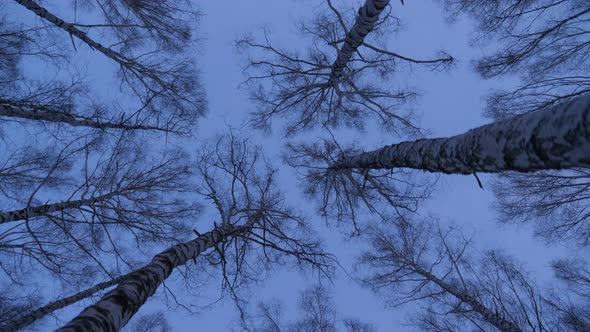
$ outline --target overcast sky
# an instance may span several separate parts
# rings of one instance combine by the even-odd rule
[[[184,143],[189,150],[204,140],[226,130],[229,125],[254,137],[277,167],[284,167],[278,157],[284,142],[279,128],[268,134],[251,132],[242,126],[254,105],[248,100],[247,91],[239,85],[245,78],[243,71],[244,58],[235,52],[234,41],[239,35],[250,33],[260,36],[260,27],[268,27],[272,33],[271,37],[281,46],[293,50],[304,47],[305,42],[296,31],[295,23],[302,18],[308,17],[319,9],[320,0],[252,0],[248,1],[199,1],[197,5],[204,14],[198,30],[201,40],[195,44],[194,54],[202,74],[201,78],[209,101],[209,115],[198,125],[197,135]],[[449,71],[435,73],[418,70],[400,75],[395,79],[416,87],[422,94],[413,106],[422,116],[422,125],[430,130],[431,136],[445,136],[457,134],[490,121],[482,117],[484,98],[492,89],[501,87],[508,88],[517,81],[508,79],[483,81],[473,72],[470,61],[485,51],[468,43],[472,24],[463,20],[451,25],[446,23],[439,7],[431,1],[408,1],[403,7],[399,1],[392,1],[393,14],[401,19],[405,29],[388,37],[391,50],[407,55],[423,58],[436,55],[437,50],[444,49],[458,60],[456,66]],[[443,176],[433,197],[421,210],[421,214],[436,214],[444,222],[453,222],[463,226],[466,231],[474,233],[474,240],[481,249],[500,248],[513,255],[530,269],[540,282],[551,282],[548,261],[566,254],[568,250],[561,246],[546,247],[540,239],[532,238],[530,229],[498,225],[490,208],[493,198],[489,186],[489,175],[480,175],[485,189],[481,190],[473,176]],[[386,308],[383,300],[349,278],[343,270],[338,269],[331,289],[339,316],[357,318],[375,325],[379,331],[411,330],[402,327],[406,311],[412,311],[411,306],[394,309]],[[166,300],[160,291],[138,313],[164,309],[174,331],[224,331],[236,326],[237,312],[228,298],[194,314],[189,314],[181,308],[174,311],[165,308]],[[315,213],[314,204],[304,200],[298,190],[297,181],[293,171],[284,169],[281,174],[280,188],[287,193],[292,203],[304,211],[344,268],[350,270],[356,254],[363,245],[356,240],[350,240],[337,229],[324,227],[324,220]],[[253,285],[247,293],[252,310],[259,301],[267,301],[274,298],[284,301],[286,318],[295,317],[297,301],[300,292],[316,281],[315,277],[302,275],[295,271],[277,270],[263,284]],[[95,78],[95,87],[108,91],[116,85],[105,82],[110,79],[103,68],[116,68],[97,53],[80,50],[78,56],[83,60],[95,64],[88,67],[88,74]],[[352,131],[337,131],[340,138],[362,142],[365,151],[398,140],[396,136],[380,130],[372,130],[362,134]],[[215,302],[220,280],[212,280],[204,286],[215,291],[207,292],[193,302],[199,305]],[[60,322],[50,318],[48,324],[61,325],[91,301],[84,301],[60,313]],[[360,6],[361,1],[335,1],[337,7],[349,10]],[[205,230],[209,227],[211,218],[203,214],[196,222],[199,229]],[[182,286],[171,283],[170,287],[178,291],[180,301],[191,301],[190,297],[182,297]],[[20,10],[19,14],[30,19],[32,14]]]

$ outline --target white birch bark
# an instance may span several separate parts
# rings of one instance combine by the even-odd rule
[[[178,244],[156,255],[149,264],[135,271],[115,288],[103,296],[102,299],[87,308],[66,325],[57,331],[62,332],[87,331],[117,331],[124,326],[145,302],[169,276],[174,269],[197,257],[204,251],[213,247],[225,238],[249,232],[253,224],[253,219],[249,223],[239,226],[228,224],[221,225],[191,241]]]
[[[461,291],[433,275],[419,266],[414,264],[412,264],[416,272],[437,285],[446,292],[447,292],[464,303],[470,306],[473,311],[479,313],[485,321],[486,321],[503,332],[522,332],[522,329],[513,323],[505,319],[495,312],[483,305],[472,296]]]
[[[72,126],[83,127],[88,127],[100,129],[111,129],[134,130],[147,130],[168,131],[165,129],[154,126],[134,125],[124,124],[126,123],[106,122],[86,119],[77,117],[70,114],[57,112],[34,110],[36,109],[28,110],[4,105],[0,105],[0,116],[20,118],[24,119],[60,123],[64,123]]]
[[[373,29],[375,24],[378,20],[380,14],[388,4],[390,0],[366,0],[365,4],[359,8],[358,15],[353,26],[347,34],[347,35],[342,46],[338,52],[337,57],[332,66],[332,70],[328,84],[334,84],[339,80],[343,73],[344,69],[360,45],[362,45],[365,37]]]
[[[90,296],[102,290],[106,289],[119,283],[131,275],[130,273],[119,277],[99,284],[70,296],[57,300],[16,319],[7,323],[0,327],[0,331],[12,332],[26,327],[35,321],[41,319],[47,315],[52,313],[55,311],[77,302]]]
[[[78,208],[82,206],[89,206],[101,201],[102,201],[110,198],[118,194],[114,192],[107,194],[87,199],[74,200],[50,204],[46,204],[34,207],[29,207],[17,210],[8,211],[4,212],[0,212],[0,224],[22,220],[26,220],[35,217],[58,211],[62,211],[67,209]]]
[[[109,58],[113,60],[123,67],[133,72],[141,77],[143,74],[147,74],[149,70],[130,58],[101,44],[88,36],[85,32],[80,30],[70,23],[65,21],[51,13],[45,8],[36,3],[34,0],[13,0],[42,18],[81,40],[93,49],[98,51]],[[164,87],[167,85],[159,79],[156,75],[147,75],[152,79],[157,82],[160,86]]]
[[[463,134],[446,138],[423,139],[390,145],[376,150],[342,158],[328,167],[333,170],[359,168],[364,169],[413,168],[434,172],[469,174],[475,172],[498,172],[510,170],[524,172],[548,169],[560,169],[576,167],[590,167],[590,94],[573,99],[566,103],[475,128]]]

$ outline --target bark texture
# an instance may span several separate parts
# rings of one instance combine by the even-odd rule
[[[108,194],[99,196],[88,199],[83,199],[43,205],[4,212],[0,212],[0,224],[21,220],[26,220],[35,217],[58,211],[62,211],[67,209],[78,208],[85,205],[90,206],[97,202],[108,199],[118,194],[116,193],[110,193]]]
[[[522,332],[522,329],[513,323],[505,319],[495,312],[483,305],[472,296],[461,291],[433,275],[419,266],[414,265],[414,269],[421,275],[430,281],[434,283],[447,292],[471,307],[472,310],[478,313],[488,322],[503,332]]]
[[[125,325],[149,297],[154,294],[159,286],[172,272],[175,268],[184,264],[189,260],[197,257],[204,251],[213,247],[225,238],[232,236],[249,232],[252,227],[252,223],[239,226],[234,226],[230,224],[221,225],[191,241],[178,244],[156,255],[149,264],[140,269],[135,271],[115,288],[103,296],[98,302],[82,311],[79,315],[57,332],[92,331],[117,331]]]
[[[423,139],[390,145],[376,150],[341,159],[330,166],[331,170],[358,168],[367,169],[412,168],[435,172],[466,174],[477,172],[498,172],[510,170],[524,172],[547,169],[561,169],[577,167],[590,167],[590,95],[585,95],[562,104],[479,127],[460,135],[445,138]]]
[[[15,331],[26,327],[35,321],[41,319],[47,315],[55,311],[77,302],[94,294],[99,291],[100,291],[120,283],[132,274],[128,274],[123,276],[104,282],[65,298],[55,301],[16,319],[0,327],[0,330],[8,332]]]
[[[347,34],[346,38],[342,46],[338,52],[337,57],[332,66],[331,76],[330,74],[329,84],[333,84],[338,81],[352,56],[363,43],[364,39],[368,33],[372,31],[379,18],[380,14],[389,3],[389,0],[367,0],[363,6],[359,8],[358,15],[352,28]]]
[[[154,126],[133,125],[122,123],[91,120],[92,119],[83,118],[70,114],[51,111],[45,111],[34,109],[29,110],[2,105],[0,105],[0,116],[20,118],[25,119],[51,122],[58,123],[64,123],[72,126],[83,127],[88,127],[100,129],[111,129],[134,130],[155,130],[166,131],[165,129]]]

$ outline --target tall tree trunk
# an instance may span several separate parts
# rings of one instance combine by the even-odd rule
[[[67,209],[78,208],[82,206],[88,206],[93,204],[110,198],[118,194],[118,193],[113,192],[108,194],[103,195],[87,199],[83,199],[43,205],[4,212],[0,212],[0,224],[21,220],[25,220],[31,218],[44,215],[51,212],[62,211]]]
[[[104,46],[90,37],[84,32],[75,27],[74,24],[67,22],[56,16],[43,7],[38,4],[33,0],[14,0],[18,3],[42,18],[81,40],[93,49],[98,51],[116,62],[123,67],[131,71],[139,76],[147,75],[161,86],[165,87],[166,85],[160,78],[154,75],[149,75],[149,69],[120,53]]]
[[[90,296],[100,291],[115,285],[128,278],[131,274],[131,273],[99,284],[70,296],[61,299],[48,304],[27,314],[7,323],[0,327],[0,331],[16,331],[26,327],[35,321],[41,319],[47,315],[52,313],[55,311],[77,302]]]
[[[79,315],[58,331],[62,332],[87,331],[117,331],[124,326],[145,302],[169,276],[174,269],[197,257],[204,251],[213,247],[225,238],[249,232],[253,225],[253,220],[244,225],[236,226],[229,224],[221,225],[191,241],[178,244],[156,255],[149,264],[135,271],[115,288],[103,296],[98,302],[82,311]]]
[[[560,169],[576,167],[590,167],[590,95],[584,95],[561,105],[517,116],[513,118],[499,121],[470,130],[463,134],[446,138],[423,139],[395,144],[372,151],[348,157],[343,157],[328,167],[333,170],[358,168],[364,169],[412,168],[435,172],[469,174],[475,172],[498,172],[510,170],[525,172],[548,169]]]
[[[59,112],[34,109],[29,110],[5,105],[0,105],[0,116],[13,117],[25,119],[61,123],[65,123],[72,126],[97,128],[98,129],[111,129],[134,130],[144,130],[167,131],[166,129],[155,126],[133,125],[129,125],[122,122],[118,123],[114,122],[106,122],[81,118],[71,114]]]
[[[338,52],[337,57],[332,66],[331,76],[330,74],[329,84],[333,84],[337,82],[342,75],[345,68],[353,55],[357,50],[359,46],[363,44],[364,39],[368,33],[372,31],[376,22],[378,21],[380,14],[388,4],[390,0],[366,0],[365,4],[359,8],[358,15],[352,28],[347,34],[342,46]]]
[[[472,310],[480,314],[484,320],[498,329],[503,332],[522,332],[522,329],[510,321],[506,320],[502,316],[483,305],[472,296],[464,292],[457,289],[451,285],[441,280],[422,268],[422,267],[415,264],[411,264],[416,272],[437,285],[442,289],[461,301],[470,306]]]

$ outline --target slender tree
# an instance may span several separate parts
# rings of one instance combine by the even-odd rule
[[[259,105],[259,110],[253,114],[252,123],[255,127],[269,128],[271,120],[280,115],[288,119],[286,134],[292,134],[318,125],[329,126],[345,125],[362,128],[368,118],[373,118],[389,129],[403,129],[415,133],[418,129],[411,113],[401,114],[401,106],[414,97],[416,93],[401,88],[397,91],[390,86],[385,87],[372,80],[375,76],[385,79],[390,78],[400,65],[424,65],[437,67],[449,65],[454,59],[444,53],[440,58],[428,60],[416,59],[388,50],[379,36],[389,36],[396,23],[390,11],[389,0],[367,0],[359,9],[355,17],[338,9],[328,0],[326,10],[300,27],[301,32],[313,39],[313,44],[304,55],[281,49],[271,42],[265,31],[264,42],[259,42],[250,37],[239,40],[238,47],[250,53],[247,68],[250,76],[246,81],[251,88],[252,99]]]
[[[466,238],[455,228],[444,229],[433,222],[424,221],[420,223],[402,224],[392,230],[375,229],[370,238],[372,250],[364,254],[360,260],[362,268],[366,269],[365,282],[375,290],[386,297],[389,305],[396,306],[410,302],[420,302],[419,307],[424,308],[411,322],[424,330],[434,330],[439,331],[477,329],[486,331],[493,327],[501,331],[517,331],[530,330],[537,331],[554,330],[555,324],[547,313],[550,309],[540,291],[522,267],[511,258],[497,251],[488,251],[474,261],[469,257],[473,250],[471,240]]]
[[[52,163],[44,178],[37,183],[27,199],[15,203],[22,204],[20,208],[0,212],[3,226],[0,236],[0,251],[7,264],[12,261],[17,267],[24,261],[39,264],[63,279],[70,274],[77,275],[84,274],[84,267],[97,267],[109,276],[113,272],[105,262],[106,256],[114,258],[117,265],[122,262],[128,266],[130,257],[124,252],[134,245],[142,246],[155,241],[174,241],[187,230],[185,218],[192,216],[198,211],[198,206],[186,200],[181,194],[189,191],[190,184],[187,180],[191,174],[186,163],[186,156],[179,151],[172,151],[160,159],[152,160],[144,148],[123,136],[112,149],[102,146],[107,152],[101,155],[92,152],[91,142],[65,149]],[[69,185],[61,187],[62,191],[69,190],[68,194],[63,196],[63,201],[41,203],[40,198],[48,194],[55,199],[51,190],[47,191],[45,179],[51,179],[54,173],[59,171],[61,163],[71,158],[78,158],[82,156],[80,177],[74,177]]]
[[[12,118],[35,120],[102,129],[145,130],[153,130],[177,133],[186,132],[205,111],[205,101],[203,91],[198,82],[194,66],[183,52],[193,39],[191,35],[192,27],[199,14],[185,1],[171,1],[159,2],[149,1],[133,2],[113,0],[99,0],[86,3],[87,7],[94,7],[104,22],[94,22],[87,24],[76,22],[67,22],[32,0],[15,1],[51,25],[68,33],[73,42],[75,38],[114,61],[120,68],[119,76],[130,92],[139,98],[138,108],[124,111],[114,106],[92,105],[84,107],[73,103],[45,103],[34,99],[34,94],[9,94],[2,98],[0,116]],[[106,38],[103,43],[92,38],[95,32],[100,33]],[[111,42],[113,46],[104,46]]]
[[[199,235],[193,240],[178,244],[156,255],[149,264],[133,272],[131,276],[122,282],[99,301],[86,309],[77,317],[59,331],[76,330],[82,328],[93,331],[117,330],[124,326],[143,304],[170,275],[174,269],[202,255],[207,249],[212,249],[211,254],[204,255],[205,260],[221,267],[225,286],[235,295],[236,287],[244,276],[257,272],[250,270],[256,265],[251,263],[263,261],[263,265],[267,268],[270,264],[281,260],[281,256],[292,256],[298,264],[309,265],[322,269],[329,269],[329,257],[323,252],[316,241],[308,241],[296,236],[305,223],[297,213],[284,205],[284,198],[274,187],[275,171],[264,165],[262,158],[257,149],[248,147],[247,143],[232,137],[220,140],[215,149],[204,152],[198,166],[203,182],[201,194],[211,202],[217,211],[221,222],[215,224],[211,231]]]

